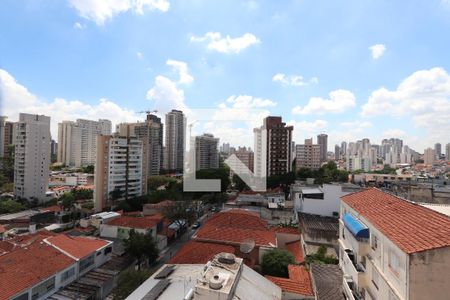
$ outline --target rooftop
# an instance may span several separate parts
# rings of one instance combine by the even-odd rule
[[[312,286],[311,278],[309,273],[304,266],[288,265],[289,278],[285,278],[270,276],[264,276],[268,279],[277,285],[285,292],[293,293],[306,296],[314,296],[314,292]]]
[[[162,219],[163,218],[160,215],[156,216],[143,216],[145,217],[137,216],[121,216],[112,220],[107,223],[107,225],[124,227],[140,229],[150,229],[156,226]]]
[[[211,243],[199,242],[191,240],[184,245],[169,262],[171,264],[204,264],[213,258],[217,254],[223,252],[232,253],[234,254],[235,250],[234,246]]]
[[[339,228],[339,219],[334,217],[320,216],[311,214],[299,213],[299,218],[304,230],[309,231],[313,230],[316,231],[334,232],[338,232]]]
[[[33,239],[28,240],[28,243],[16,248],[10,252],[0,256],[0,280],[1,284],[0,295],[0,299],[7,299],[57,273],[75,263],[75,261],[71,258],[55,248],[41,241],[47,236],[35,235]]]
[[[112,243],[112,242],[105,240],[91,238],[79,236],[69,236],[64,234],[60,234],[55,236],[50,237],[44,240],[47,244],[51,245],[67,254],[75,259],[81,259],[89,255],[98,250],[103,248]]]
[[[304,263],[304,256],[303,251],[301,247],[300,240],[299,240],[288,243],[286,243],[286,250],[288,250],[294,257],[297,264],[301,264]]]
[[[338,265],[324,264],[312,264],[310,266],[313,283],[315,290],[317,300],[346,300],[343,294],[342,287],[343,273]]]
[[[385,193],[375,188],[369,188],[361,191],[346,195],[340,198],[361,216],[385,235],[401,249],[408,254],[438,248],[450,246],[450,218],[432,210],[387,193]]]

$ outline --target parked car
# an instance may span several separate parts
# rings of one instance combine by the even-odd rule
[[[198,229],[201,225],[201,223],[199,222],[195,222],[192,226],[193,229]]]

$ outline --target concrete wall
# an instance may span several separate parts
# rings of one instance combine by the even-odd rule
[[[415,253],[410,255],[409,266],[410,273],[409,280],[409,299],[413,300],[426,299],[442,300],[450,298],[450,247],[445,247],[427,251]]]

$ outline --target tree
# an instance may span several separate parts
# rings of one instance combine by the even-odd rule
[[[268,275],[288,278],[288,264],[295,264],[295,259],[293,255],[289,252],[285,250],[279,248],[272,250],[265,253],[262,258],[262,262],[261,266],[263,275]]]
[[[147,180],[147,186],[149,190],[155,190],[161,186],[166,185],[170,184],[168,183],[176,182],[176,179],[172,178],[173,177],[164,176],[158,175],[160,176],[149,176]]]
[[[120,300],[125,299],[136,289],[146,280],[150,277],[152,271],[146,270],[130,270],[122,272],[119,276],[117,287],[113,291],[114,300]]]
[[[124,240],[125,251],[133,257],[137,259],[138,263],[138,267],[139,269],[141,264],[144,259],[148,259],[149,263],[155,262],[158,257],[159,252],[156,243],[151,234],[152,233],[144,234],[137,232],[132,228],[129,232],[129,238]]]
[[[232,178],[233,183],[235,188],[240,191],[246,190],[250,190],[250,189],[246,183],[241,179],[239,175],[235,174],[234,174]]]
[[[95,169],[94,165],[86,165],[88,166],[84,166],[80,168],[80,170],[83,174],[84,173],[94,174]]]
[[[318,250],[315,254],[306,256],[305,261],[308,264],[314,263],[319,264],[337,264],[339,260],[332,256],[328,255],[326,255],[327,251],[327,247],[323,245],[321,245]]]
[[[0,201],[0,214],[9,213],[15,213],[26,209],[26,207],[22,204],[16,201],[12,200],[2,200],[4,201]]]
[[[75,200],[75,198],[71,192],[66,192],[60,196],[59,201],[60,201],[62,206],[63,206],[65,210],[68,210],[72,208],[74,204]]]
[[[75,200],[86,200],[93,199],[93,190],[89,189],[85,189],[80,188],[76,189],[73,189],[71,192],[74,197]]]
[[[176,224],[181,228],[185,226],[185,222],[192,223],[195,218],[195,212],[192,207],[191,202],[187,201],[177,201],[172,205],[168,205],[162,209],[162,213],[164,217],[168,219],[172,222]]]

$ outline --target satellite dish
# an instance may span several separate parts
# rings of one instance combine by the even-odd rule
[[[241,245],[240,246],[240,252],[243,253],[247,254],[251,252],[254,249],[255,245],[255,241],[251,239],[245,239]]]

